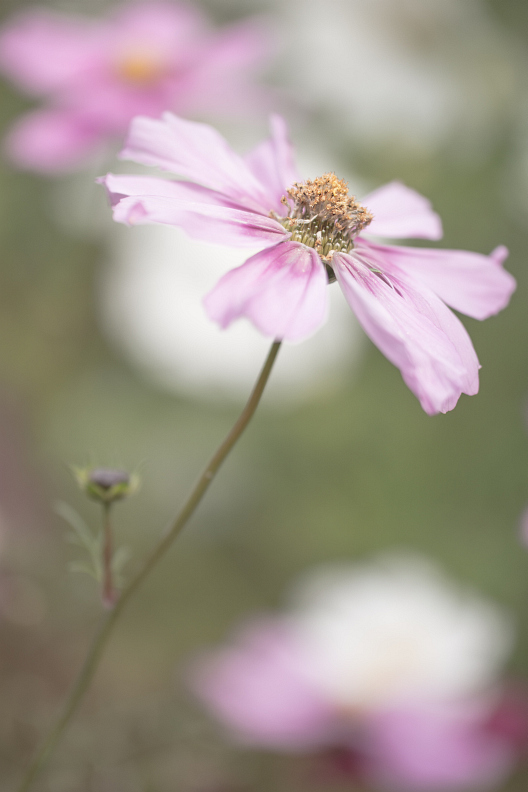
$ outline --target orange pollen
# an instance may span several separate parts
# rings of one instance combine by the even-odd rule
[[[351,231],[354,235],[370,224],[373,218],[372,214],[357,201],[354,197],[349,195],[347,181],[338,178],[334,173],[328,173],[316,179],[294,184],[287,192],[294,204],[297,212],[301,212],[306,218],[317,217],[320,221],[333,224],[337,230],[346,233]]]
[[[334,173],[328,173],[315,179],[295,184],[287,190],[287,195],[281,200],[288,210],[288,216],[279,219],[286,229],[291,232],[291,238],[316,249],[324,262],[330,262],[335,252],[349,252],[353,247],[353,239],[372,222],[373,215],[353,197],[349,195],[347,181],[338,178]]]

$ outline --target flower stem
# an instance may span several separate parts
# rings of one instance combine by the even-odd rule
[[[117,593],[113,583],[113,575],[112,571],[113,553],[112,531],[110,515],[112,503],[103,503],[103,571],[102,600],[103,604],[107,609],[111,609],[115,604]]]
[[[107,642],[120,615],[128,601],[168,550],[182,530],[198,506],[221,465],[242,434],[254,414],[259,403],[281,345],[281,341],[274,341],[252,392],[240,416],[209,462],[176,518],[137,573],[123,590],[120,597],[110,611],[103,618],[95,635],[77,679],[67,699],[63,713],[39,749],[18,788],[18,792],[26,792],[45,765],[83,698],[95,673]]]

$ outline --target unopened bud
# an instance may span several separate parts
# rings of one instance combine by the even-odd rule
[[[131,476],[124,470],[109,468],[96,468],[92,470],[80,469],[75,469],[75,475],[80,486],[88,496],[103,503],[108,504],[125,498],[132,494],[137,488],[138,481],[136,476]]]

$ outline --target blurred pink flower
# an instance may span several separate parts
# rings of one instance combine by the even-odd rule
[[[269,50],[268,35],[255,20],[234,25],[215,33],[194,5],[163,0],[140,1],[125,4],[106,19],[98,20],[60,14],[38,8],[19,13],[0,30],[0,70],[26,93],[48,100],[48,106],[22,117],[9,133],[6,142],[8,154],[21,167],[49,173],[78,166],[101,143],[123,137],[133,116],[140,114],[157,116],[166,109],[173,109],[185,115],[220,114],[255,108],[259,103],[258,91],[251,86],[251,76]]]
[[[441,221],[424,197],[395,181],[363,198],[364,207],[348,194],[347,184],[331,173],[300,184],[284,121],[278,117],[272,117],[272,136],[243,159],[233,152],[223,138],[210,126],[189,122],[168,113],[160,120],[135,118],[122,157],[150,166],[157,166],[191,180],[173,181],[147,176],[109,175],[104,179],[114,205],[114,220],[130,224],[154,222],[180,226],[195,238],[233,246],[264,247],[241,266],[228,272],[204,300],[208,316],[223,327],[245,316],[265,335],[296,342],[309,336],[327,319],[327,283],[338,280],[346,299],[368,335],[397,368],[428,414],[452,410],[461,393],[474,394],[478,391],[478,360],[465,328],[445,304],[481,320],[504,308],[515,287],[515,281],[501,266],[508,252],[501,246],[487,256],[471,252],[386,246],[365,238],[364,229],[377,236],[439,239],[442,235]]]
[[[526,709],[509,700],[498,683],[499,670],[512,646],[512,629],[507,615],[490,603],[453,587],[434,567],[421,560],[385,557],[370,565],[328,568],[311,575],[295,593],[293,605],[284,615],[254,621],[241,630],[230,645],[197,658],[190,672],[190,684],[197,695],[239,742],[262,748],[310,753],[336,761],[342,774],[358,776],[371,788],[409,792],[486,789],[505,778],[526,742]]]
[[[367,726],[367,740],[374,748],[364,761],[363,772],[381,788],[405,792],[429,790],[449,790],[486,789],[500,782],[511,770],[516,747],[486,729],[487,708],[484,713],[477,707],[465,703],[456,707],[438,707],[416,706],[377,714]]]

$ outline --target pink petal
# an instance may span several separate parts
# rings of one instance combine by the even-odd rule
[[[452,410],[462,392],[472,395],[478,391],[478,361],[469,337],[459,320],[427,287],[410,283],[402,278],[383,273],[371,250],[359,247],[352,255],[334,254],[334,270],[347,300],[367,334],[389,360],[400,369],[403,379],[419,400],[424,410],[430,414]]]
[[[285,230],[279,223],[270,217],[222,205],[194,202],[169,195],[171,182],[151,178],[152,188],[159,194],[131,196],[119,200],[119,195],[114,195],[111,200],[118,200],[113,209],[114,220],[129,225],[157,223],[182,227],[191,237],[233,247],[255,247],[265,245],[272,245],[282,238],[288,237]]]
[[[168,2],[161,0],[148,0],[144,2],[132,2],[119,7],[113,18],[113,28],[114,46],[155,44],[164,53],[170,54],[173,59],[179,55],[178,50],[197,46],[196,42],[207,30],[205,19],[198,9],[188,4]]]
[[[399,182],[394,181],[378,189],[361,199],[361,203],[373,213],[374,218],[367,230],[367,234],[378,236],[394,238],[422,238],[434,240],[441,239],[443,232],[440,218],[432,209],[431,203],[423,196]]]
[[[195,693],[217,718],[233,730],[241,741],[260,746],[286,750],[307,748],[326,743],[331,732],[334,714],[326,703],[312,687],[304,672],[305,658],[287,628],[270,620],[256,624],[241,632],[234,646],[206,655],[197,662],[190,675],[191,684]]]
[[[228,272],[205,298],[204,303],[209,317],[225,328],[238,318],[245,316],[265,335],[275,338],[296,341],[302,340],[315,332],[327,318],[327,278],[325,270],[315,250],[298,243],[287,241],[261,251],[246,261],[242,266]]]
[[[370,777],[384,789],[406,792],[444,792],[471,789],[494,788],[512,769],[513,752],[507,743],[485,732],[475,715],[450,709],[415,707],[378,714],[370,724]]]
[[[520,756],[524,756],[528,747],[528,688],[525,681],[517,680],[508,683],[503,689],[499,698],[494,703],[494,707],[489,713],[485,723],[486,732],[507,742]]]
[[[106,138],[120,142],[126,135],[132,118],[140,114],[157,116],[168,104],[165,87],[160,81],[140,87],[121,79],[114,65],[102,63],[99,73],[91,75],[89,79],[77,82],[68,93],[64,93],[59,99],[64,106],[76,109],[93,124],[104,130]],[[173,89],[171,100],[177,93],[177,88]]]
[[[178,181],[149,176],[138,176],[126,174],[115,175],[107,173],[107,176],[99,179],[99,183],[104,184],[107,189],[112,205],[116,205],[123,198],[133,196],[154,196],[170,198],[208,205],[222,206],[246,211],[243,207],[228,199],[222,194],[190,182]]]
[[[224,138],[210,126],[185,120],[166,112],[161,121],[140,116],[133,120],[125,147],[120,156],[125,159],[131,159],[142,164],[160,167],[190,179],[219,192],[250,208],[267,214],[270,210],[270,199],[264,187],[251,172],[241,157],[231,150]]]
[[[252,69],[265,61],[272,46],[272,42],[270,32],[258,18],[239,22],[223,28],[213,38],[208,40],[201,59],[207,72],[215,63],[223,73],[232,72],[237,69]]]
[[[258,145],[246,158],[246,162],[260,182],[264,183],[275,200],[274,207],[277,212],[284,213],[284,208],[281,202],[281,197],[285,195],[288,188],[301,179],[297,171],[294,159],[293,147],[288,137],[288,131],[285,121],[279,115],[273,115],[271,119],[271,138]]]
[[[232,120],[233,114],[247,114],[253,112],[260,112],[264,106],[270,106],[271,94],[269,90],[252,84],[256,71],[269,57],[273,48],[272,36],[259,20],[251,20],[242,22],[222,29],[215,35],[203,39],[201,47],[193,63],[193,69],[188,71],[185,76],[185,96],[179,106],[180,115],[193,116],[214,113]]]
[[[66,112],[43,110],[28,114],[19,119],[10,130],[4,143],[7,156],[19,167],[47,174],[60,171],[65,171],[78,166],[85,161],[99,142],[100,134],[98,130],[88,126],[74,115]]]
[[[455,309],[474,318],[482,320],[500,311],[507,305],[516,285],[515,279],[501,266],[509,251],[503,246],[498,247],[488,256],[472,252],[465,251],[402,247],[382,246],[367,242],[368,246],[382,256],[388,267],[393,267],[425,285],[439,296],[442,300]]]
[[[99,33],[97,26],[81,18],[69,17],[41,9],[20,13],[4,26],[0,33],[0,69],[25,90],[38,94],[51,93],[75,82],[79,76],[91,68],[96,51]]]

